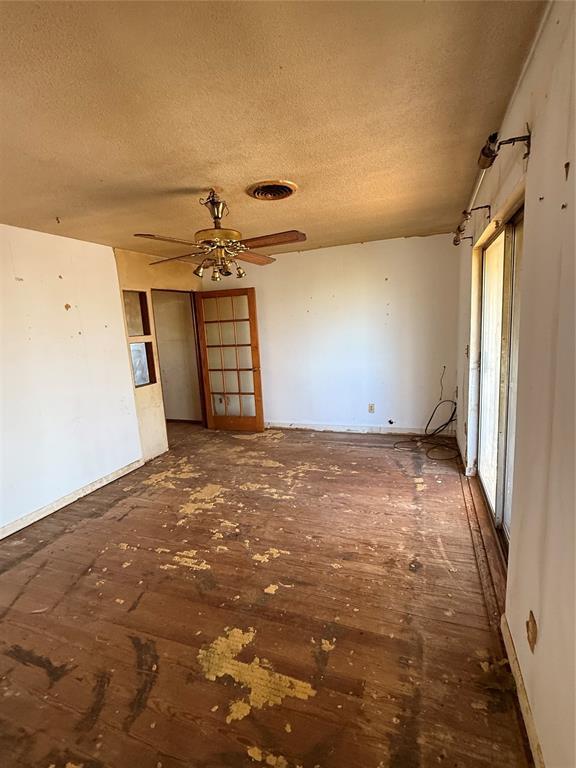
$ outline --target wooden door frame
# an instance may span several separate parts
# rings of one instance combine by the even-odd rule
[[[194,291],[195,314],[197,323],[197,343],[201,359],[202,384],[204,404],[204,411],[206,415],[206,426],[210,429],[228,429],[232,430],[260,432],[264,431],[264,424],[260,356],[255,287],[227,289],[208,291]],[[206,394],[210,392],[209,373],[206,344],[201,342],[200,333],[203,333],[204,317],[202,299],[233,296],[246,295],[248,300],[249,312],[248,320],[250,325],[250,343],[252,354],[252,369],[254,380],[255,417],[247,416],[231,416],[219,417],[214,415],[211,408],[206,405]],[[226,419],[226,426],[222,425],[222,419]]]

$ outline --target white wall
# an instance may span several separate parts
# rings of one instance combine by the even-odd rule
[[[575,618],[574,379],[574,190],[576,174],[574,151],[574,4],[554,3],[500,129],[502,138],[523,133],[528,122],[533,130],[532,153],[527,163],[522,160],[523,146],[504,149],[479,189],[478,204],[491,203],[497,220],[525,184],[525,230],[520,282],[520,315],[517,414],[511,538],[508,571],[506,615],[547,768],[572,768],[575,764]],[[525,623],[531,610],[538,624],[538,640],[533,654],[528,646]],[[458,355],[462,377],[468,364],[462,345],[470,319],[462,317]],[[470,291],[470,267],[467,262],[462,273],[461,306],[466,308]],[[481,234],[481,217],[476,219],[475,238]],[[570,169],[566,180],[565,164],[569,161]]]
[[[248,286],[255,286],[258,311],[265,421],[269,424],[397,432],[421,430],[439,397],[441,371],[445,364],[444,397],[454,397],[458,278],[458,255],[447,235],[356,244],[276,256],[278,262],[266,267],[246,265],[247,278],[215,284],[204,278],[203,289]],[[375,403],[375,414],[368,413],[368,403]]]
[[[162,386],[164,409],[166,419],[197,421],[202,421],[202,410],[197,360],[196,341],[191,302],[192,295],[188,292],[152,290],[152,300]]]
[[[0,225],[0,272],[1,292],[0,321],[0,382],[2,406],[0,430],[0,535],[5,535],[83,494],[112,476],[119,475],[140,463],[141,451],[116,269],[112,248]]]

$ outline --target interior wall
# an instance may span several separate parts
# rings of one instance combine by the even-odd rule
[[[264,267],[245,265],[248,276],[241,281],[212,282],[208,273],[203,282],[204,289],[255,286],[257,302],[265,421],[270,425],[385,432],[421,431],[440,395],[440,382],[444,365],[443,396],[454,398],[458,281],[458,255],[447,235],[433,237],[401,239],[342,246],[280,255],[274,264]],[[374,414],[368,411],[369,404],[374,403]]]
[[[183,262],[171,262],[152,266],[151,264],[157,257],[121,249],[114,250],[121,290],[134,290],[146,292],[149,307],[154,361],[157,377],[156,383],[135,388],[135,397],[144,460],[148,460],[166,451],[168,446],[160,370],[151,293],[152,289],[190,291],[201,290],[201,281],[193,273],[193,264]]]
[[[141,463],[141,452],[130,368],[125,341],[122,311],[112,248],[8,226],[0,225],[0,280],[1,286],[0,319],[0,382],[2,406],[0,436],[0,537],[13,532]]]
[[[519,278],[520,319],[518,361],[518,385],[511,535],[508,569],[506,616],[547,768],[567,768],[576,764],[574,729],[576,718],[574,698],[575,662],[575,618],[574,377],[574,179],[574,4],[559,2],[552,5],[499,132],[502,138],[524,133],[527,122],[532,130],[532,150],[528,161],[523,160],[524,146],[504,148],[481,186],[477,204],[491,204],[495,220],[504,219],[504,213],[525,187],[525,218],[524,247]],[[538,638],[533,653],[528,644],[526,625],[531,610],[538,625]],[[462,270],[461,305],[465,310],[471,290],[469,263]],[[460,376],[469,368],[461,341],[458,349]],[[466,233],[478,238],[484,225],[480,215]],[[469,320],[461,313],[460,337],[466,337]],[[462,413],[467,410],[466,390],[462,389]]]
[[[195,332],[191,303],[192,295],[186,292],[152,290],[152,296],[154,317],[158,349],[165,415],[166,419],[194,421],[202,421],[202,413]]]

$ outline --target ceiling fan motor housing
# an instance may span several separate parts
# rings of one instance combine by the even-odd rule
[[[210,229],[204,229],[200,230],[195,233],[195,239],[197,243],[201,244],[205,242],[240,241],[242,238],[242,234],[238,230],[222,228],[212,228]]]

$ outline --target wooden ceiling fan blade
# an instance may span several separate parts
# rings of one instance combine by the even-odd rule
[[[241,242],[249,248],[272,247],[272,246],[288,244],[298,242],[302,242],[306,240],[306,234],[297,230],[290,230],[283,232],[275,233],[242,240]]]
[[[272,263],[276,261],[276,259],[267,255],[259,253],[254,252],[249,250],[244,250],[235,257],[236,259],[244,261],[252,264],[259,265],[266,265]]]
[[[162,258],[156,261],[150,262],[150,265],[155,265],[176,260],[183,259],[189,257],[198,257],[192,262],[198,264],[205,259],[205,254],[202,252],[198,253],[194,252],[192,253],[188,253],[177,256],[170,257],[166,258]]]
[[[136,237],[150,239],[158,241],[173,242],[173,243],[184,244],[192,246],[197,246],[197,243],[194,241],[183,240],[171,237],[148,233],[136,233],[132,236]]]

